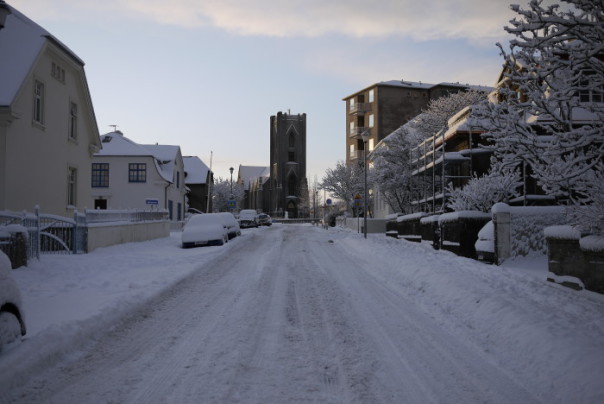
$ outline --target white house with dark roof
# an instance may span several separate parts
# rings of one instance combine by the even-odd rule
[[[38,204],[43,212],[65,216],[72,216],[75,209],[91,208],[90,189],[91,164],[92,156],[101,147],[98,129],[82,60],[54,36],[11,6],[7,5],[10,12],[6,19],[4,28],[0,29],[0,210],[22,211],[31,210]]]
[[[184,156],[183,158],[185,170],[185,183],[188,189],[187,200],[188,198],[188,208],[203,212],[212,211],[211,200],[208,207],[208,184],[213,184],[213,174],[205,163],[198,156]]]
[[[91,194],[94,201],[94,208],[101,209],[168,209],[170,220],[177,222],[183,220],[186,209],[186,192],[184,164],[179,146],[165,145],[145,145],[139,144],[125,137],[121,131],[115,131],[102,136],[102,149],[94,154],[91,166]]]

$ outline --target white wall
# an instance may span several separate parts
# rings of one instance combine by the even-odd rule
[[[2,190],[0,197],[0,210],[10,210],[14,211],[31,210],[38,204],[44,212],[71,217],[74,209],[83,210],[89,202],[90,164],[92,154],[99,145],[99,138],[83,68],[48,42],[19,91],[11,107],[11,117],[6,129],[5,152],[0,146],[0,167],[5,166],[0,174],[5,176],[0,182]],[[33,95],[34,83],[36,79],[44,83],[44,125],[33,122]],[[67,182],[68,166],[77,169],[77,189],[75,206],[67,206]],[[69,139],[69,121],[70,101],[78,105],[78,132],[76,141]],[[62,82],[51,76],[51,66],[53,61],[65,69],[65,81]]]
[[[166,237],[170,236],[170,222],[166,221],[160,222],[150,222],[121,224],[101,224],[89,225],[88,230],[88,247],[87,252],[91,252],[97,248],[126,243],[143,241]]]

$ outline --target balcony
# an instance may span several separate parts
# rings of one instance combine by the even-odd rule
[[[349,137],[352,138],[359,139],[364,132],[369,132],[370,134],[370,128],[366,127],[354,127],[349,130]]]
[[[370,103],[357,102],[355,103],[350,105],[349,110],[349,114],[354,115],[364,115],[365,113],[370,111],[371,107]]]

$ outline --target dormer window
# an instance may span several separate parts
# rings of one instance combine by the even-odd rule
[[[102,140],[102,143],[107,143],[111,142],[112,138],[113,137],[106,135],[108,136],[104,136]]]

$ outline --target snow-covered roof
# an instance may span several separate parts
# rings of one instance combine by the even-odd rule
[[[179,146],[165,145],[141,145],[125,137],[121,131],[114,131],[101,136],[102,149],[94,155],[97,156],[148,156],[153,158],[159,173],[167,182],[173,182],[174,177],[175,163],[181,148]]]
[[[184,156],[183,158],[185,173],[186,171],[185,184],[206,184],[208,176],[209,168],[199,157],[195,156]]]
[[[391,80],[387,81],[382,81],[371,85],[342,99],[346,100],[357,94],[368,90],[374,87],[386,86],[389,87],[396,87],[412,89],[418,89],[429,90],[438,87],[457,87],[463,89],[471,89],[489,92],[493,90],[493,87],[478,85],[444,82],[436,84],[400,80]]]
[[[6,19],[5,26],[0,33],[0,47],[1,51],[0,64],[0,106],[6,106],[11,104],[25,79],[31,71],[33,65],[48,40],[62,50],[77,63],[83,66],[84,62],[73,52],[47,31],[13,7],[7,4],[11,12]]]
[[[242,182],[244,186],[244,190],[249,190],[249,185],[251,181],[259,177],[266,177],[270,176],[270,171],[269,167],[259,166],[246,166],[240,165],[239,168],[238,178],[238,182]]]

